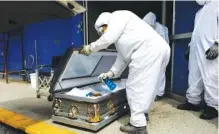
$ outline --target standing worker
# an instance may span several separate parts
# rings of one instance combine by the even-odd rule
[[[162,37],[163,37],[163,40],[164,38],[169,45],[168,29],[167,27],[163,25],[158,22],[156,22],[156,15],[154,13],[150,12],[144,16],[143,20],[152,27],[153,27],[156,32]],[[161,75],[162,79],[161,84],[160,86],[155,100],[160,100],[162,99],[165,92],[165,83],[166,85],[165,71],[164,74]]]
[[[186,93],[187,100],[185,104],[178,105],[177,109],[185,110],[200,111],[201,94],[204,90],[204,99],[207,106],[205,107],[203,112],[200,117],[202,119],[212,119],[218,117],[218,93],[219,89],[218,80],[218,52],[219,30],[219,20],[218,1],[207,1],[203,0],[201,1],[197,1],[198,4],[203,6],[196,14],[194,28],[191,41],[189,44],[190,48],[189,59],[189,87]]]
[[[164,73],[170,57],[170,49],[168,44],[153,29],[140,18],[132,12],[125,10],[117,11],[111,13],[107,12],[100,14],[95,24],[95,28],[101,37],[96,41],[88,45],[84,45],[80,53],[88,55],[92,52],[96,52],[102,49],[108,48],[111,44],[115,43],[116,48],[118,52],[117,58],[115,62],[109,71],[100,75],[99,78],[103,79],[116,77],[120,75],[128,65],[129,67],[129,74],[128,79],[126,83],[126,90],[128,103],[130,107],[131,116],[130,121],[127,125],[120,127],[120,130],[127,133],[147,134],[146,124],[147,124],[146,118],[144,114],[148,111],[152,104],[157,93],[157,89],[160,85],[160,75]]]

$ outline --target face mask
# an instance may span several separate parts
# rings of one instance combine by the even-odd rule
[[[103,32],[103,27],[100,27],[97,32],[99,36],[102,36]]]
[[[106,32],[106,28],[104,28],[103,26],[99,28],[98,31],[98,35],[101,36]]]
[[[197,3],[202,6],[206,4],[206,0],[196,0]]]

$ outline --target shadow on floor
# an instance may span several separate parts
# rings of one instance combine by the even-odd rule
[[[47,101],[48,100],[43,99],[39,99],[31,97],[29,98],[25,98],[13,100],[8,101],[0,103],[0,107],[17,113],[32,118],[36,120],[47,120],[51,118],[52,114],[52,103]]]
[[[200,112],[189,111],[185,111],[183,112],[188,112],[193,114],[194,118],[197,118],[201,120],[201,121],[205,121],[209,123],[209,124],[213,124],[218,130],[218,118],[217,118],[210,120],[204,120],[199,118],[200,114],[201,115],[203,111],[202,109]],[[181,111],[182,110],[178,110],[177,107],[177,106],[179,103],[173,100],[170,102],[170,100],[163,100],[162,102],[163,104],[166,103],[168,104],[177,111]],[[201,103],[203,103],[202,106],[203,104],[202,108],[204,108],[204,102]]]

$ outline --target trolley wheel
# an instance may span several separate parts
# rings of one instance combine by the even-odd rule
[[[37,98],[41,98],[40,94],[37,94]]]
[[[53,101],[53,97],[54,96],[50,95],[47,97],[47,99],[49,102]]]

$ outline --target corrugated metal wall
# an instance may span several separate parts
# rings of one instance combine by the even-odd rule
[[[70,46],[79,47],[83,44],[82,15],[76,15],[75,17],[66,19],[54,20],[31,24],[26,25],[24,28],[24,56],[32,55],[35,56],[35,49],[34,44],[36,39],[37,44],[38,62],[38,64],[45,64],[47,65],[51,63],[52,56],[61,55],[63,55],[66,49]],[[18,71],[22,69],[21,45],[20,47],[21,42],[20,33],[15,33],[11,34],[7,62],[8,60],[8,70],[11,71]],[[3,70],[1,65],[0,70]],[[34,64],[36,63],[35,61]]]

